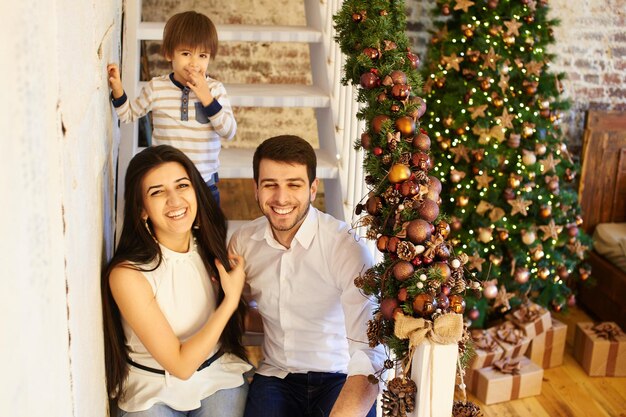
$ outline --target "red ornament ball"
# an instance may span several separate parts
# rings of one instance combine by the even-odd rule
[[[472,307],[468,312],[467,316],[468,316],[469,319],[473,321],[477,320],[480,316],[480,310],[474,307]]]
[[[372,89],[378,87],[380,84],[380,78],[376,75],[370,72],[365,72],[367,73],[362,74],[360,78],[360,85],[365,89]]]
[[[382,155],[383,151],[384,150],[380,147],[375,147],[372,151],[375,156],[379,156]]]
[[[386,298],[381,301],[380,307],[380,311],[383,317],[387,320],[393,319],[394,311],[399,305],[398,299],[394,298]]]
[[[369,150],[371,146],[371,136],[366,132],[365,132],[361,134],[361,145],[364,149]]]
[[[439,308],[443,310],[447,310],[450,305],[450,303],[449,299],[447,295],[443,293],[439,293],[436,297],[437,304]]]
[[[428,154],[421,152],[417,152],[413,154],[412,153],[411,160],[412,165],[417,167],[421,170],[426,171],[430,170],[431,166],[431,162],[430,157]]]
[[[380,54],[378,50],[379,49],[368,47],[366,48],[364,48],[363,53],[371,59],[373,60],[377,60],[379,58]]]
[[[410,65],[413,69],[417,69],[420,63],[420,59],[419,56],[411,52],[408,52],[407,55]]]

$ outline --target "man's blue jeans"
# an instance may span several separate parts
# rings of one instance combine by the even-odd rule
[[[256,374],[250,386],[244,417],[328,417],[333,406],[346,380],[346,375],[341,373],[310,372],[305,374],[288,374],[284,379]],[[366,417],[376,417],[375,403]]]

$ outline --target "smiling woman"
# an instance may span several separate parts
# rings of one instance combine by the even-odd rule
[[[126,176],[124,222],[119,245],[102,278],[102,286],[107,384],[110,398],[116,401],[119,416],[146,417],[159,415],[182,416],[195,409],[193,416],[203,417],[223,407],[225,415],[240,416],[243,412],[248,385],[241,374],[250,369],[241,340],[245,307],[241,300],[245,264],[240,256],[226,256],[226,221],[196,167],[182,152],[167,145],[146,148],[130,161]]]

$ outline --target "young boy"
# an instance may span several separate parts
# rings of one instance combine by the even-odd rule
[[[217,170],[219,166],[218,156],[221,148],[221,139],[230,140],[234,137],[237,126],[224,85],[206,75],[210,60],[216,56],[218,47],[218,39],[215,26],[207,16],[193,11],[189,11],[173,15],[165,25],[162,47],[162,54],[172,65],[173,72],[168,75],[153,78],[142,90],[138,98],[133,102],[129,101],[123,89],[118,65],[110,63],[107,67],[110,87],[112,91],[112,101],[119,118],[123,122],[132,122],[152,111],[153,123],[152,141],[154,145],[167,144],[180,149],[195,163],[219,205],[219,192],[216,184],[218,180]]]

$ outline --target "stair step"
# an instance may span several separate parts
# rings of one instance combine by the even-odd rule
[[[312,29],[305,26],[273,26],[251,25],[233,25],[226,24],[222,25],[216,25],[216,27],[220,42],[229,41],[273,42],[292,42],[315,43],[321,42],[322,36],[321,31]],[[138,40],[162,40],[164,26],[165,22],[141,22],[137,29],[137,36]]]
[[[226,84],[225,87],[233,107],[293,107],[324,108],[330,106],[330,96],[318,87],[310,85],[278,84]]]
[[[220,178],[253,178],[252,162],[254,149],[223,148],[220,153],[220,167],[218,171]],[[339,173],[337,158],[322,150],[316,149],[317,161],[317,176],[321,179],[334,179],[338,177]]]
[[[232,107],[294,107],[317,108],[325,108],[330,106],[330,96],[320,88],[310,85],[280,84],[225,84],[224,86],[228,94]],[[138,91],[147,83],[145,82],[140,82]]]

